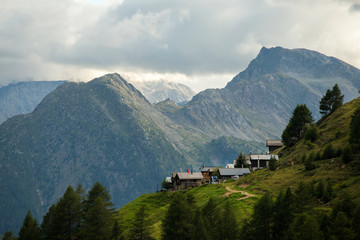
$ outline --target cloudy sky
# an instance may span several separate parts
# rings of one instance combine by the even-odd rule
[[[86,81],[110,72],[125,74],[133,79],[145,80],[164,79],[185,83],[197,91],[207,88],[222,87],[236,74],[244,70],[252,59],[256,57],[262,46],[269,47],[280,46],[288,48],[306,48],[339,58],[360,69],[360,0],[162,0],[0,0],[0,87],[10,82],[29,80],[63,80]]]

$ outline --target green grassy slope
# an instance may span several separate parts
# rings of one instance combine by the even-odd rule
[[[325,204],[320,202],[314,204],[316,209],[328,210],[345,194],[349,194],[356,204],[360,204],[360,195],[358,194],[360,189],[360,154],[353,155],[353,161],[345,165],[342,162],[341,157],[326,159],[314,162],[318,167],[313,170],[306,170],[302,161],[303,156],[307,156],[313,152],[322,152],[330,142],[336,151],[344,148],[348,145],[349,131],[349,125],[351,120],[351,116],[356,108],[360,107],[360,97],[346,104],[324,119],[320,120],[317,124],[319,131],[319,137],[314,143],[310,144],[303,140],[299,141],[294,147],[279,150],[281,157],[278,163],[278,167],[274,172],[267,169],[256,171],[250,175],[233,182],[217,185],[208,185],[183,191],[184,194],[192,193],[195,197],[197,206],[200,207],[204,205],[211,196],[216,198],[220,207],[227,201],[230,201],[231,205],[235,207],[236,215],[240,222],[252,213],[252,208],[257,200],[265,191],[269,191],[275,196],[282,190],[290,187],[294,190],[301,181],[308,182],[313,181],[317,182],[321,180],[326,184],[331,183],[334,190],[335,196],[330,202]],[[161,235],[161,222],[165,215],[174,192],[163,192],[159,193],[146,194],[129,203],[117,211],[116,215],[126,232],[132,224],[132,220],[136,211],[140,205],[146,205],[152,225],[152,236],[158,240]],[[231,194],[227,197],[222,196],[227,192],[226,187],[229,187],[235,190],[242,190],[256,195],[252,197],[242,200],[237,200],[243,195],[240,193],[235,193]]]
[[[160,239],[162,231],[161,223],[165,216],[168,208],[175,193],[171,191],[169,192],[162,192],[149,194],[145,194],[119,209],[116,213],[116,218],[124,231],[125,236],[127,234],[133,224],[133,220],[137,210],[140,206],[145,205],[146,207],[149,222],[152,224],[151,231],[152,236],[156,239]],[[237,200],[245,195],[239,192],[233,193],[228,196],[223,195],[228,192],[225,187],[229,187],[235,190],[245,190],[242,188],[234,184],[237,183],[232,181],[224,184],[209,185],[205,185],[195,188],[182,191],[185,195],[192,194],[195,198],[195,205],[200,208],[205,205],[210,197],[214,197],[220,208],[225,205],[225,202],[229,201],[231,205],[232,205],[239,222],[240,222],[252,214],[252,207],[259,197],[258,195],[242,200]],[[252,194],[252,191],[248,192]]]

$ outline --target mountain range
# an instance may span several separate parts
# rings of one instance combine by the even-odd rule
[[[54,90],[57,87],[66,81],[30,81],[28,82],[21,82],[10,84],[6,86],[0,87],[0,123],[15,115],[31,113],[44,97]],[[190,87],[183,84],[163,80],[159,81],[151,81],[143,82],[131,81],[151,103],[156,103],[168,99],[174,100],[178,104],[184,104],[190,100],[195,94]]]
[[[103,76],[86,83],[64,83],[44,98],[34,111],[28,114],[15,116],[0,125],[0,200],[2,204],[0,208],[0,231],[19,228],[21,221],[29,208],[37,218],[42,216],[47,209],[64,191],[69,184],[75,185],[82,182],[86,189],[98,180],[109,189],[117,208],[143,193],[154,191],[163,178],[175,171],[198,167],[204,163],[222,165],[234,160],[239,152],[265,152],[265,139],[279,137],[296,105],[302,103],[306,103],[315,116],[319,119],[318,108],[320,97],[337,81],[347,100],[355,98],[360,87],[360,70],[341,61],[316,52],[302,49],[289,50],[277,47],[269,49],[263,48],[246,70],[240,73],[223,89],[208,89],[194,96],[191,101],[182,106],[169,99],[152,105],[142,93],[116,73]]]

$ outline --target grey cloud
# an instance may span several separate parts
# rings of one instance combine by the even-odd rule
[[[137,71],[167,73],[183,73],[188,75],[205,74],[237,73],[245,68],[249,61],[254,58],[262,46],[274,46],[314,48],[325,45],[319,41],[332,32],[335,38],[346,38],[346,36],[337,33],[338,29],[332,26],[330,21],[318,21],[322,16],[327,17],[327,7],[334,9],[335,0],[324,0],[321,8],[312,1],[300,1],[248,0],[243,1],[231,0],[226,1],[220,0],[184,0],[180,1],[170,0],[124,0],[122,4],[114,4],[108,7],[83,4],[79,1],[69,0],[65,1],[30,0],[26,1],[6,1],[4,14],[0,15],[0,58],[1,68],[0,78],[25,77],[43,78],[54,75],[56,79],[71,75],[72,69],[85,69]],[[350,51],[354,53],[354,45]],[[347,21],[342,23],[348,26]]]
[[[360,4],[356,3],[352,4],[352,6],[350,7],[350,11],[356,12],[360,11]]]

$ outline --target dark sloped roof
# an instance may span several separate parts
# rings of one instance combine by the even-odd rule
[[[280,140],[267,140],[266,142],[266,146],[268,147],[272,146],[277,147],[282,147],[283,145],[282,141]]]
[[[241,176],[245,174],[250,174],[250,172],[249,168],[219,168],[219,172],[221,176],[234,176],[236,175]]]

